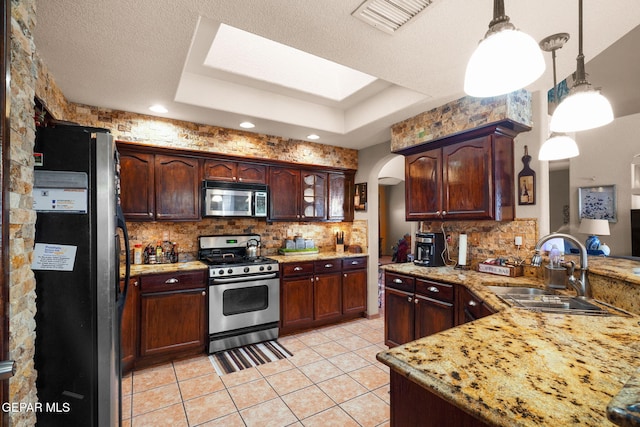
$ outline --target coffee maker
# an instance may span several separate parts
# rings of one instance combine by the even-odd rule
[[[413,263],[420,266],[435,267],[445,265],[444,259],[445,241],[444,233],[417,232],[416,235],[416,257]]]

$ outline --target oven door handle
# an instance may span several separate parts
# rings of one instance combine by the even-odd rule
[[[251,281],[267,279],[276,278],[278,273],[274,273],[262,274],[230,278],[212,278],[210,281],[210,285],[230,283],[250,282]]]

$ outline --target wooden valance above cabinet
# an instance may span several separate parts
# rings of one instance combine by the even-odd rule
[[[514,139],[519,132],[528,128],[515,128],[498,123],[468,131],[438,140],[411,147],[398,153],[405,155],[405,207],[407,220],[489,220],[506,221],[514,219],[516,194],[514,179]]]

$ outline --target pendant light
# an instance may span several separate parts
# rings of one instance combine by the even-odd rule
[[[556,109],[551,119],[550,126],[551,131],[566,132],[573,132],[596,128],[610,123],[614,118],[611,106],[607,98],[600,94],[599,90],[593,88],[586,78],[583,50],[583,1],[579,0],[579,52],[577,58],[577,67],[575,75],[575,82],[568,97],[564,99]]]
[[[559,160],[579,156],[579,150],[575,140],[563,133],[552,132],[550,136],[541,147],[539,151],[538,159],[547,161],[552,160]],[[559,33],[547,37],[539,43],[541,49],[552,53],[554,100],[552,105],[554,106],[553,110],[555,111],[555,107],[558,101],[558,93],[556,75],[556,50],[561,48],[569,39],[569,33]]]
[[[472,55],[467,65],[464,84],[464,90],[468,95],[476,97],[490,97],[505,94],[522,88],[533,82],[544,72],[545,64],[541,50],[535,40],[530,36],[516,29],[505,14],[504,0],[494,0],[494,8],[493,19],[489,24],[489,29]]]

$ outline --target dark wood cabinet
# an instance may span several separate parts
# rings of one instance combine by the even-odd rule
[[[283,263],[280,268],[281,276],[281,334],[286,334],[298,330],[317,326],[363,315],[366,311],[367,299],[367,257],[354,257],[302,262]]]
[[[166,220],[171,221],[198,220],[200,216],[200,194],[201,180],[200,163],[198,159],[193,157],[164,155],[145,151],[135,151],[128,147],[120,150],[120,166],[121,204],[126,220]]]
[[[342,284],[342,310],[343,314],[365,313],[367,306],[367,257],[354,257],[352,258],[346,258],[342,260],[342,269],[343,273]]]
[[[160,155],[155,155],[155,180],[156,214],[156,220],[196,220],[200,218],[200,177],[199,160],[194,158]]]
[[[132,277],[129,281],[126,300],[123,311],[121,325],[121,368],[124,375],[132,370],[138,356],[139,334],[139,312],[140,308],[139,281],[138,277]],[[121,293],[124,289],[124,280],[120,280],[120,285]]]
[[[303,262],[299,263],[286,263],[281,265],[281,326],[283,330],[301,328],[312,324],[314,319],[314,293],[313,262]]]
[[[425,148],[417,153],[414,148],[411,153],[406,155],[405,162],[406,189],[405,193],[406,215],[407,220],[508,220],[513,219],[515,212],[513,135],[491,127],[434,144],[434,148]]]
[[[354,174],[350,173],[328,173],[328,195],[327,220],[332,221],[353,221],[354,217],[354,199],[355,183]]]
[[[450,328],[455,325],[454,285],[390,273],[385,273],[385,344],[391,348]]]
[[[303,170],[301,173],[301,206],[300,219],[304,221],[313,220],[323,220],[327,218],[327,174],[322,172],[308,171]]]
[[[395,427],[415,426],[436,427],[445,426],[468,427],[484,427],[489,425],[477,419],[402,375],[392,370],[390,374],[390,426]]]
[[[458,294],[457,307],[457,324],[463,324],[489,315],[496,312],[490,307],[480,298],[464,287],[460,287]]]
[[[266,173],[267,169],[266,165],[254,163],[250,163],[238,162],[230,160],[220,159],[208,159],[204,161],[203,172],[204,179],[210,180],[234,182],[265,184],[267,178]]]
[[[146,153],[124,150],[120,150],[120,164],[121,206],[126,219],[131,220],[154,220],[155,216],[154,159],[154,155]]]
[[[168,273],[140,276],[140,328],[139,357],[135,365],[142,366],[167,361],[175,358],[204,352],[208,333],[207,334],[206,270]]]
[[[300,170],[291,168],[269,167],[270,208],[269,220],[283,220],[296,221],[300,220],[300,196],[301,192],[300,188]]]

